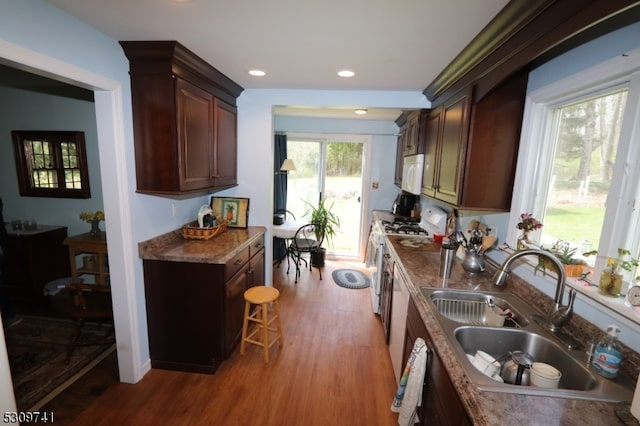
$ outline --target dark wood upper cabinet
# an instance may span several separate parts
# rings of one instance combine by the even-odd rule
[[[173,197],[181,197],[222,190],[236,185],[237,167],[237,123],[236,100],[243,89],[176,41],[120,41],[121,45],[130,63],[136,166],[137,190],[141,193]]]
[[[440,125],[442,113],[442,107],[441,107],[430,112],[427,117],[424,128],[424,152],[425,156],[423,174],[422,192],[423,194],[434,198],[436,193],[436,171],[438,164],[438,147],[440,132]]]
[[[473,104],[468,142],[465,155],[465,170],[460,197],[460,205],[471,208],[505,211],[509,211],[511,203],[524,109],[528,76],[528,72],[522,72],[502,84],[484,98]]]
[[[468,88],[430,112],[426,121],[424,142],[425,166],[423,175],[422,194],[461,209],[486,211],[508,211],[510,208],[524,106],[528,73],[523,71],[504,82],[480,100],[474,99],[473,87]]]
[[[471,101],[471,93],[466,92],[444,104],[441,110],[441,137],[439,141],[439,167],[436,173],[437,181],[435,197],[440,200],[456,205],[458,204],[461,187],[462,174],[465,170],[464,157],[467,141],[469,118],[469,108]]]
[[[425,125],[429,110],[406,110],[398,117],[395,122],[399,129],[396,154],[396,162],[394,179],[394,183],[400,188],[402,184],[403,166],[403,157],[418,154],[422,154],[424,145],[423,140],[425,132]]]

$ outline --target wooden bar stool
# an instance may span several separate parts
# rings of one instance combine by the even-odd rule
[[[245,309],[240,353],[244,355],[245,343],[251,343],[263,347],[265,363],[269,363],[269,348],[279,340],[281,348],[283,344],[278,304],[279,291],[273,287],[263,286],[255,286],[245,291],[244,295],[245,303]],[[248,333],[249,322],[255,322],[256,326],[251,333]],[[270,304],[272,308],[271,317],[269,319],[269,308]],[[256,305],[255,310],[251,313],[251,305]],[[270,339],[270,333],[275,333],[271,341]],[[271,326],[275,321],[275,327]]]

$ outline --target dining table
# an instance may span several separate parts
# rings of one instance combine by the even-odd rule
[[[284,245],[286,253],[284,257],[278,259],[274,259],[274,264],[280,264],[286,256],[288,263],[290,258],[289,244],[292,239],[295,238],[296,233],[300,227],[304,226],[307,222],[291,219],[287,219],[284,223],[277,225],[276,224],[272,225],[272,233],[273,237],[283,240]]]

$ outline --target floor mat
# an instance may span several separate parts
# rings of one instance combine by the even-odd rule
[[[339,286],[346,288],[355,289],[359,289],[366,288],[370,286],[370,281],[368,276],[362,272],[358,270],[352,269],[339,269],[332,272],[332,277],[335,283]]]
[[[68,338],[72,335],[75,324],[70,320],[24,316],[20,322],[7,328],[5,334],[16,403],[19,411],[36,410],[61,392],[115,349],[115,345],[111,344],[99,346],[80,346],[76,348],[68,364],[64,363],[66,357]],[[113,327],[88,323],[83,328],[83,336],[102,336]]]

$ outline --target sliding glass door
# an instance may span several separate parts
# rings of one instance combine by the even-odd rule
[[[289,135],[287,146],[287,157],[293,159],[297,171],[289,172],[288,179],[287,208],[292,211],[298,220],[309,220],[309,216],[305,216],[310,204],[316,206],[321,196],[325,198],[327,207],[333,204],[332,211],[340,218],[341,226],[331,243],[326,246],[331,256],[361,258],[360,252],[362,207],[361,200],[363,181],[363,163],[364,143],[340,139],[320,138],[299,138]]]

